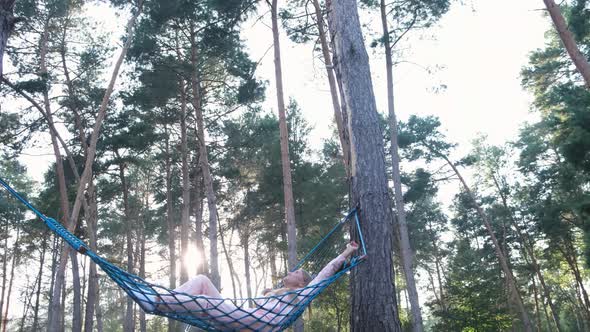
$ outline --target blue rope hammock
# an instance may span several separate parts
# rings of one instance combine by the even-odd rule
[[[123,290],[147,313],[167,317],[209,331],[283,331],[296,321],[310,303],[316,297],[327,287],[361,262],[366,253],[365,244],[362,235],[357,209],[353,209],[324,236],[319,242],[298,264],[292,271],[302,268],[312,274],[316,274],[334,257],[338,254],[343,240],[343,234],[347,231],[354,235],[360,244],[359,250],[337,273],[315,284],[278,295],[264,297],[235,299],[214,298],[206,296],[197,296],[169,289],[149,282],[114,265],[94,252],[80,239],[70,232],[57,221],[43,214],[0,178],[0,183],[12,195],[34,212],[54,233],[62,238],[79,253],[89,257]]]

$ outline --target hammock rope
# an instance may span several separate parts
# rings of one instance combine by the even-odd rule
[[[236,299],[218,298],[200,295],[193,295],[173,290],[147,281],[114,265],[90,249],[88,245],[65,228],[61,223],[43,214],[17,192],[6,182],[0,178],[0,184],[12,195],[43,220],[50,230],[63,239],[77,252],[90,258],[124,291],[147,313],[167,317],[209,331],[283,331],[296,321],[310,303],[327,287],[361,262],[366,254],[365,242],[362,236],[357,208],[353,209],[331,229],[297,265],[292,271],[303,268],[313,275],[321,270],[330,261],[325,257],[336,257],[344,240],[343,233],[353,234],[360,246],[357,252],[340,270],[330,277],[308,286],[278,295],[262,297]]]

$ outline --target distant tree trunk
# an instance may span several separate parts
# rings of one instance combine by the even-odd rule
[[[86,306],[84,324],[84,332],[93,332],[94,319],[96,304],[98,296],[98,273],[96,264],[92,261],[89,262],[89,273]],[[86,216],[90,250],[97,251],[97,230],[98,212],[97,199],[94,181],[90,181],[87,194],[89,206],[88,212]]]
[[[535,307],[536,321],[537,321],[536,328],[537,332],[541,332],[542,330],[542,326],[541,315],[539,306],[538,295],[538,291],[534,276],[532,276],[531,281],[532,281],[532,285],[534,298]],[[548,324],[549,326],[549,321]]]
[[[414,277],[414,254],[410,242],[406,220],[406,215],[401,184],[400,161],[398,147],[398,131],[394,103],[393,76],[393,69],[392,50],[387,19],[387,12],[386,5],[384,0],[380,0],[380,6],[383,35],[383,39],[386,63],[387,85],[387,97],[388,105],[391,146],[390,151],[392,162],[392,176],[394,187],[395,204],[400,238],[400,245],[401,261],[405,277],[410,305],[411,305],[412,327],[414,332],[420,332],[424,330],[417,287]]]
[[[253,298],[251,281],[250,266],[249,241],[250,241],[249,230],[247,229],[242,231],[241,239],[244,257],[244,269],[246,284],[247,298]],[[248,303],[252,307],[253,303]],[[246,224],[246,229],[248,226]]]
[[[100,305],[100,288],[97,288],[96,305],[95,313],[96,315],[96,331],[98,332],[102,332],[104,331],[103,324],[103,316],[102,309]]]
[[[516,283],[516,280],[508,263],[508,261],[502,250],[491,225],[490,221],[481,206],[477,201],[475,194],[471,190],[455,165],[444,155],[430,147],[426,147],[431,151],[443,159],[452,169],[460,181],[465,191],[469,196],[473,203],[479,216],[482,220],[489,236],[492,242],[502,270],[505,276],[511,295],[520,314],[523,325],[524,331],[528,332],[532,332],[533,327],[526,309],[523,302],[522,297]]]
[[[534,251],[534,245],[527,235],[521,231],[519,226],[508,204],[508,198],[495,175],[492,175],[492,179],[500,197],[504,208],[507,211],[511,225],[516,231],[518,237],[523,247],[525,252],[531,260],[532,266],[539,281],[545,297],[546,298],[552,313],[552,320],[558,332],[562,330],[558,312],[553,302],[550,291],[546,284]]]
[[[141,12],[141,3],[128,22],[126,27],[127,31],[127,37],[120,54],[116,62],[108,85],[105,91],[93,128],[88,149],[88,154],[85,161],[84,170],[79,180],[76,196],[69,219],[65,226],[70,231],[74,230],[79,214],[86,189],[87,184],[92,177],[92,166],[96,152],[98,137],[103,121],[106,116],[107,107],[123,61],[132,41],[133,29],[136,21]],[[50,317],[47,329],[48,332],[56,332],[60,331],[58,319],[52,319],[58,317],[60,305],[59,306],[61,287],[64,282],[63,278],[68,251],[68,246],[64,246],[62,250],[60,262],[65,262],[58,267],[56,272],[54,292],[50,306]]]
[[[577,45],[573,35],[569,30],[566,22],[558,6],[554,0],[543,0],[557,31],[564,46],[575,66],[582,76],[586,84],[586,86],[590,88],[590,65],[584,54],[581,53]]]
[[[5,222],[5,230],[4,232],[5,236],[3,245],[2,266],[2,288],[0,296],[0,313],[2,313],[5,304],[4,300],[6,291],[7,276],[8,256],[8,238],[9,240],[8,231],[8,219]],[[0,326],[4,325],[4,321],[0,320]]]
[[[209,229],[210,251],[210,278],[213,284],[219,289],[221,285],[221,280],[219,272],[218,253],[217,237],[218,235],[218,218],[217,203],[213,185],[213,180],[208,159],[207,146],[205,139],[205,129],[201,99],[201,94],[199,81],[197,71],[198,66],[197,59],[196,33],[191,28],[191,66],[192,64],[191,82],[193,93],[193,107],[195,112],[197,125],[197,132],[199,143],[199,148],[201,167],[206,191],[209,213]]]
[[[10,304],[10,299],[12,291],[14,276],[15,267],[18,262],[20,258],[19,244],[20,236],[20,227],[17,227],[17,231],[16,238],[13,248],[12,257],[11,268],[8,288],[6,296],[6,302],[2,322],[3,322],[2,327],[2,332],[6,332],[7,327],[8,323],[8,315]]]
[[[195,239],[195,244],[198,254],[200,258],[197,264],[197,274],[205,274],[207,270],[207,262],[204,245],[203,238],[203,229],[202,225],[203,217],[203,202],[202,189],[203,185],[201,172],[199,172],[198,158],[195,158],[197,163],[195,171],[193,189],[194,187],[193,204],[195,220],[195,231],[194,235]]]
[[[282,75],[280,47],[279,36],[278,9],[277,0],[272,0],[271,11],[274,55],[275,74],[279,120],[281,155],[285,212],[287,227],[288,259],[289,269],[295,268],[297,261],[296,226],[291,174],[287,123],[284,98]]]
[[[584,281],[580,272],[576,257],[575,249],[571,243],[566,243],[566,248],[560,248],[561,252],[569,266],[572,273],[575,281],[579,288],[581,293],[580,295],[581,303],[585,310],[586,316],[590,322],[590,300],[587,292],[584,285]]]
[[[351,308],[351,331],[401,331],[392,262],[392,247],[393,237],[391,223],[393,218],[387,184],[384,148],[370,72],[368,56],[365,47],[355,0],[328,1],[329,18],[331,32],[334,37],[335,50],[338,60],[337,65],[341,73],[344,96],[349,111],[347,124],[349,129],[351,152],[351,166],[352,206],[360,206],[361,226],[367,245],[368,260],[351,272],[351,284],[352,299]]]
[[[181,135],[181,148],[182,170],[182,199],[181,222],[181,230],[180,234],[181,238],[181,256],[180,283],[182,284],[188,281],[188,273],[185,258],[188,254],[189,244],[189,233],[190,227],[189,223],[190,203],[190,178],[188,158],[187,128],[186,95],[184,80],[180,80],[180,84],[181,111],[180,115]]]
[[[39,326],[38,325],[39,310],[41,293],[41,288],[43,276],[43,270],[45,263],[45,257],[47,246],[47,241],[48,233],[45,233],[45,237],[44,235],[41,246],[41,252],[39,262],[39,271],[37,277],[37,281],[35,299],[35,303],[33,311],[33,316],[32,331],[38,331]]]
[[[222,231],[219,232],[223,252],[226,258],[226,259],[230,273],[231,283],[232,283],[233,295],[234,298],[238,298],[236,291],[237,287],[236,286],[236,279],[238,279],[238,283],[239,282],[230,254],[227,247],[228,247],[225,242],[225,239]],[[240,298],[242,298],[243,297],[241,293],[241,284],[240,286]]]
[[[15,21],[15,19],[13,16],[13,12],[15,0],[0,0],[0,78],[4,77],[3,76],[3,57],[9,36],[13,29]]]
[[[132,237],[132,221],[129,204],[129,190],[125,173],[126,163],[125,163],[117,150],[115,150],[116,157],[119,162],[119,179],[121,182],[121,188],[123,196],[123,206],[126,243],[127,265],[127,270],[129,273],[133,273],[134,267],[134,261]],[[131,297],[127,297],[126,302],[125,318],[123,324],[123,332],[133,332],[135,328],[134,323],[134,316],[133,311],[134,303]]]
[[[335,77],[334,76],[334,67],[331,60],[330,51],[325,29],[325,23],[323,17],[322,9],[318,0],[313,0],[313,3],[315,11],[316,21],[318,28],[320,44],[322,51],[323,58],[325,63],[331,97],[334,113],[334,117],[341,145],[343,157],[343,161],[347,177],[350,177],[350,164],[349,160],[350,154],[350,150],[349,141],[344,128],[338,93],[338,89]]]
[[[171,169],[172,165],[168,131],[168,127],[165,127],[165,165],[166,179],[165,177],[166,185],[166,220],[168,235],[168,244],[170,264],[169,271],[169,285],[171,289],[177,288],[176,287],[176,229],[173,217],[172,180],[172,171]],[[177,322],[168,317],[168,331],[172,332],[176,331],[176,323]]]

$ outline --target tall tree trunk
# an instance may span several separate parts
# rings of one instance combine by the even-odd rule
[[[133,245],[132,240],[132,219],[130,214],[129,199],[129,190],[125,173],[126,163],[122,162],[122,158],[117,150],[115,150],[116,157],[119,161],[119,178],[121,183],[123,198],[123,206],[125,230],[126,242],[127,266],[126,265],[128,273],[133,273],[134,267]],[[123,324],[123,332],[133,332],[135,328],[134,323],[134,316],[133,311],[134,307],[134,303],[131,297],[127,297],[125,316]]]
[[[0,313],[3,312],[4,304],[5,304],[4,300],[6,291],[7,276],[8,260],[8,242],[9,236],[8,219],[5,222],[5,228],[4,232],[5,236],[3,245],[2,266],[2,286],[0,297]],[[0,320],[0,326],[4,325],[4,321]]]
[[[8,323],[8,315],[10,304],[10,299],[12,291],[13,284],[14,278],[14,274],[16,263],[17,265],[20,258],[19,244],[20,234],[20,229],[21,228],[17,227],[17,231],[16,238],[13,248],[12,257],[11,268],[8,288],[6,296],[6,300],[2,322],[3,322],[2,327],[2,332],[6,332],[7,327]]]
[[[194,237],[196,249],[200,258],[197,264],[197,274],[205,274],[207,269],[207,262],[203,239],[203,201],[202,190],[203,188],[202,175],[199,169],[199,163],[198,158],[195,158],[196,164],[193,187],[194,189],[193,200],[193,204],[195,220],[195,230]]]
[[[98,273],[96,264],[91,260],[89,264],[89,273],[86,306],[84,324],[84,332],[93,332],[94,318],[98,293]],[[90,249],[96,252],[97,248],[97,232],[98,210],[97,199],[94,181],[90,181],[88,188],[88,203],[89,207],[86,217],[88,232]]]
[[[392,264],[393,238],[391,223],[392,217],[391,202],[388,191],[383,142],[371,79],[368,56],[365,48],[355,0],[328,1],[329,22],[338,60],[337,65],[341,73],[344,96],[349,113],[347,125],[349,130],[351,151],[351,178],[352,204],[360,206],[361,228],[367,244],[368,261],[354,269],[351,274],[351,290],[352,294],[351,313],[351,331],[401,331]]]
[[[185,83],[183,79],[180,82],[181,114],[180,112],[181,138],[181,148],[182,170],[182,199],[181,222],[181,230],[180,234],[181,238],[181,256],[180,283],[182,284],[188,281],[188,273],[186,263],[186,258],[188,254],[189,244],[189,233],[190,227],[189,223],[190,205],[190,178],[188,158],[187,127],[186,96]]]
[[[446,161],[459,179],[465,191],[469,196],[476,208],[477,213],[482,220],[489,236],[492,242],[502,270],[505,276],[511,294],[520,315],[523,326],[525,332],[532,332],[533,327],[523,301],[514,276],[510,267],[507,259],[503,252],[492,228],[491,223],[480,204],[479,204],[475,195],[470,188],[455,165],[445,156],[431,148],[429,146],[428,149]]]
[[[126,25],[127,37],[115,65],[108,85],[103,96],[93,128],[88,149],[88,154],[85,161],[84,170],[80,178],[75,200],[68,221],[65,226],[70,231],[74,230],[80,211],[87,185],[92,177],[92,166],[96,153],[96,148],[99,134],[103,121],[106,116],[107,107],[122,64],[132,40],[135,23],[139,15],[141,14],[142,4],[140,0],[139,6]],[[58,319],[60,305],[60,294],[64,280],[65,262],[58,267],[56,274],[53,290],[52,299],[50,306],[50,317],[47,330],[49,332],[56,332],[60,331]],[[67,259],[69,247],[65,245],[61,252],[60,261],[63,262]]]
[[[9,36],[13,29],[16,20],[13,16],[13,12],[15,0],[0,0],[0,78],[4,77],[3,76],[3,57]]]
[[[330,90],[335,122],[337,126],[337,129],[341,145],[343,157],[343,161],[347,177],[350,177],[350,164],[349,160],[350,154],[350,150],[349,141],[344,128],[338,93],[338,89],[335,77],[334,76],[334,67],[331,59],[329,45],[326,34],[324,20],[321,6],[318,0],[313,0],[313,3],[315,11],[316,21],[318,28],[320,44],[325,65]]]
[[[398,133],[397,122],[394,105],[393,74],[392,48],[390,42],[389,30],[387,20],[387,12],[386,5],[384,0],[380,0],[380,6],[383,35],[383,39],[386,63],[387,83],[387,96],[389,119],[391,142],[390,152],[392,161],[392,175],[394,187],[395,205],[397,213],[397,219],[400,238],[400,246],[401,260],[405,277],[409,300],[411,307],[412,325],[413,331],[420,332],[424,330],[417,287],[414,277],[414,255],[410,243],[406,219],[406,215],[401,184],[400,164],[400,160],[398,148]]]
[[[525,252],[531,260],[532,266],[540,282],[544,297],[546,298],[552,313],[552,320],[558,332],[562,330],[558,312],[551,297],[551,293],[545,282],[545,280],[540,267],[536,258],[536,255],[534,251],[534,243],[530,240],[526,234],[522,232],[508,204],[508,198],[495,175],[492,175],[492,179],[500,197],[504,208],[508,214],[510,223],[515,230]]]
[[[169,285],[172,290],[176,287],[176,227],[173,216],[172,182],[172,171],[171,169],[172,165],[168,131],[168,127],[165,127],[165,161],[166,183],[166,219],[168,235],[168,245],[170,265],[169,272]],[[172,332],[176,331],[176,321],[168,317],[168,331]]]
[[[45,237],[44,235],[41,246],[41,253],[39,261],[39,271],[37,277],[37,281],[35,299],[35,303],[33,311],[33,316],[32,331],[38,331],[38,323],[40,302],[42,281],[43,277],[43,271],[45,262],[45,258],[47,242],[48,233],[45,233]]]
[[[297,261],[296,226],[295,218],[294,203],[292,187],[292,180],[290,164],[288,133],[285,108],[283,86],[279,34],[278,11],[277,0],[272,0],[271,7],[271,13],[273,41],[275,72],[277,103],[278,106],[280,137],[281,157],[285,211],[285,215],[287,227],[288,259],[289,269],[295,268]]]
[[[590,88],[590,65],[584,54],[581,53],[577,45],[573,35],[569,30],[566,22],[558,6],[554,0],[543,0],[558,33],[563,44],[573,63],[582,76],[588,88]]]
[[[196,34],[191,27],[191,63],[192,67],[191,76],[191,83],[193,94],[192,102],[196,117],[197,127],[197,132],[199,143],[199,158],[201,165],[206,192],[209,214],[209,230],[210,252],[210,278],[213,284],[219,289],[221,285],[221,280],[219,272],[217,235],[218,231],[218,218],[217,203],[213,185],[213,180],[208,159],[207,146],[205,139],[205,128],[203,115],[200,85],[197,72],[198,68]]]
[[[251,281],[250,266],[251,262],[250,261],[249,246],[250,236],[249,232],[248,225],[246,225],[246,229],[241,232],[240,231],[242,239],[241,239],[244,257],[244,269],[246,284],[246,288],[247,298],[253,298]],[[249,303],[250,307],[252,307],[253,303]]]

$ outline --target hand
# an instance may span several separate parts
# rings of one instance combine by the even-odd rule
[[[355,252],[358,250],[359,246],[355,241],[350,241],[352,242],[348,243],[344,252],[345,257],[349,257]]]

